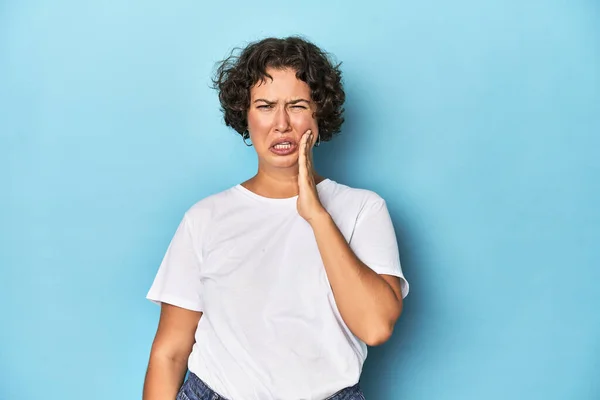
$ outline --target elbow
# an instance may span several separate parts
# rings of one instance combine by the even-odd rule
[[[402,312],[402,303],[400,303],[398,308],[396,309],[393,317],[380,322],[371,324],[371,328],[366,336],[364,340],[365,344],[372,347],[381,345],[388,341],[391,337],[393,333],[396,322],[400,316]]]
[[[377,329],[373,329],[365,339],[364,342],[369,346],[373,347],[381,345],[388,341],[391,337],[393,332],[393,325],[388,325],[386,326],[378,327]]]

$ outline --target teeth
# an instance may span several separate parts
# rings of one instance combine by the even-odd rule
[[[290,142],[285,142],[274,145],[274,148],[279,149],[290,149],[292,147]]]

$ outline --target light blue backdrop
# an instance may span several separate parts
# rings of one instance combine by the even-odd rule
[[[249,178],[255,169],[254,152],[222,124],[216,94],[208,88],[214,64],[233,47],[267,35],[304,34],[342,60],[347,92],[347,122],[342,136],[318,149],[316,159],[322,173],[343,183],[375,190],[387,199],[398,234],[404,268],[412,290],[392,341],[371,351],[362,380],[368,400],[495,399],[591,400],[600,398],[600,244],[600,6],[597,1],[429,0],[417,2],[378,0],[362,2],[306,0],[302,2],[98,1],[10,1],[0,3],[0,294],[3,310],[0,320],[0,400],[139,399],[149,350],[158,318],[158,307],[143,299],[182,213],[198,199]]]

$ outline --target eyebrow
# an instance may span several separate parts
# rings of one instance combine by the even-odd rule
[[[296,104],[301,102],[305,102],[310,105],[310,101],[305,99],[296,99],[288,102],[285,104]],[[261,98],[254,100],[254,102],[252,103],[263,102],[269,104],[275,104],[278,102],[268,100],[266,99]]]

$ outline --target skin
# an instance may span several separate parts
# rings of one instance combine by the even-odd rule
[[[312,101],[310,89],[306,83],[297,79],[292,69],[267,69],[273,79],[268,78],[251,87],[251,102],[248,112],[248,131],[258,158],[258,171],[256,175],[241,185],[262,196],[274,198],[288,198],[298,195],[297,208],[299,215],[309,223],[313,231],[338,308],[345,323],[354,334],[370,346],[380,345],[389,339],[392,334],[394,326],[402,311],[403,305],[399,278],[388,275],[379,275],[357,258],[327,211],[320,202],[316,186],[323,178],[314,169],[312,150],[318,134],[318,124],[315,118],[316,104]],[[194,341],[194,334],[202,313],[187,310],[167,304],[162,304],[159,324],[152,348],[144,388],[143,400],[155,400],[174,399],[183,381],[187,368],[187,363]],[[293,142],[295,151],[284,156],[274,154],[270,147],[281,138]]]
[[[203,313],[188,310],[168,304],[162,303],[158,328],[153,342],[143,390],[143,400],[158,400],[175,399],[184,379],[187,368],[187,362],[193,346],[196,327]]]
[[[268,78],[251,88],[250,105],[247,116],[248,122],[248,131],[258,158],[258,171],[255,176],[242,184],[246,188],[262,196],[274,198],[283,198],[296,196],[299,192],[298,178],[299,174],[299,147],[304,134],[309,130],[316,133],[310,140],[311,146],[315,143],[318,132],[318,123],[314,116],[317,108],[316,104],[312,101],[310,89],[306,83],[297,79],[293,70],[288,69],[282,70],[268,69],[267,73],[272,76],[272,80]],[[292,141],[298,151],[286,156],[275,155],[270,151],[270,147],[281,138]],[[314,178],[317,184],[324,178],[314,172]]]

